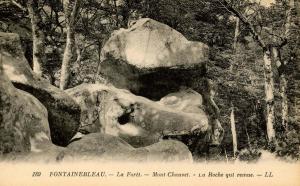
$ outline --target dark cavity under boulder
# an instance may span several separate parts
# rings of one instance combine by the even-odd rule
[[[170,93],[178,91],[183,87],[191,87],[198,88],[201,92],[206,87],[202,87],[203,81],[206,81],[205,75],[206,71],[205,64],[181,65],[170,67],[142,68],[137,67],[128,63],[121,59],[116,59],[111,56],[106,59],[100,63],[99,72],[100,76],[105,78],[108,82],[119,88],[130,90],[134,94],[143,96],[149,98],[153,100],[158,100],[164,96]],[[195,84],[195,80],[199,81]]]

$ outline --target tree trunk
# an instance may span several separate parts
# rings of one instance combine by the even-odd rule
[[[240,26],[239,22],[240,22],[238,17],[236,17],[235,33],[234,38],[233,48],[235,51],[237,47],[237,43],[239,32],[239,26]]]
[[[96,69],[96,73],[94,75],[94,79],[93,77],[94,82],[97,82],[98,80],[98,78],[97,78],[100,73],[101,68],[100,70],[101,56],[101,50],[103,43],[104,42],[99,40],[97,46],[98,44],[98,52],[97,50],[98,56],[98,61]]]
[[[75,20],[78,14],[79,10],[79,4],[78,0],[68,0],[64,2],[64,8],[66,27],[67,36],[66,40],[66,44],[63,57],[61,72],[60,85],[60,89],[65,90],[68,86],[70,78],[70,72],[71,62],[73,58],[74,54],[75,40],[75,28],[74,30],[75,24]]]
[[[240,26],[239,22],[240,22],[238,17],[236,17],[235,33],[234,37],[233,48],[234,56],[232,57],[234,57],[233,61],[230,66],[230,72],[233,72],[233,65],[236,64],[237,59],[236,56],[237,43],[239,32],[239,24]]]
[[[65,89],[68,87],[70,77],[70,73],[71,61],[73,57],[73,54],[74,50],[73,50],[75,42],[75,36],[74,32],[70,26],[68,26],[67,29],[67,35],[66,44],[63,57],[61,72],[60,87],[60,89],[64,90]]]
[[[295,0],[290,0],[289,4],[290,8],[288,12],[287,13],[286,34],[290,37],[292,37],[295,42],[295,49],[294,53],[292,67],[292,71],[288,74],[292,76],[289,79],[289,99],[290,101],[288,113],[291,118],[293,118],[294,122],[300,124],[300,70],[300,30],[300,2],[299,0],[293,1]],[[294,26],[291,28],[292,24]]]
[[[282,126],[287,130],[288,125],[287,121],[288,117],[288,100],[286,92],[287,88],[287,81],[285,75],[286,74],[282,74],[281,76],[280,74],[280,89],[281,101],[282,117]]]
[[[121,13],[122,16],[121,27],[126,28],[128,28],[129,18],[130,14],[129,9],[124,9]]]
[[[28,10],[31,21],[32,30],[33,46],[33,70],[37,75],[41,76],[45,75],[46,71],[45,65],[46,63],[45,50],[45,36],[42,30],[42,20],[39,9],[37,0],[28,0],[27,5]]]
[[[299,0],[294,2],[294,7],[295,15],[296,15],[294,19],[295,23],[296,26],[297,24],[297,28],[295,36],[299,39],[296,40],[298,41],[297,44],[295,54],[295,58],[294,60],[295,62],[293,70],[293,76],[291,89],[291,96],[290,98],[292,102],[290,110],[292,112],[292,116],[296,123],[300,126],[300,40],[300,2]]]
[[[85,46],[82,47],[84,48],[80,48],[80,47],[78,44],[77,46],[75,42],[76,48],[76,55],[77,53],[76,63],[79,64],[81,62],[82,58],[82,54],[83,54],[85,50]]]
[[[281,106],[281,113],[282,125],[286,130],[287,128],[288,108],[287,90],[287,81],[285,72],[285,68],[286,64],[282,61],[280,51],[280,49],[273,47],[272,50],[272,56],[273,60],[277,67],[279,73],[280,85]]]
[[[117,0],[113,0],[113,2],[115,10],[115,14],[116,18],[115,16],[116,22],[116,26],[118,29],[120,25],[119,20],[119,15],[117,3]]]
[[[287,88],[287,81],[285,72],[286,64],[282,62],[279,49],[278,51],[274,50],[274,56],[279,73],[280,83],[281,106],[282,112],[282,125],[287,131],[288,123],[287,124],[288,117],[288,107]],[[288,9],[286,14],[287,18],[286,17],[285,32],[285,36],[286,38],[290,37],[291,33],[291,27],[293,20],[293,16],[292,16],[294,8],[295,8],[295,1],[293,0],[289,0],[289,9]]]
[[[275,140],[275,134],[274,125],[275,121],[274,110],[274,83],[272,67],[271,62],[272,64],[271,55],[272,51],[273,51],[271,46],[270,49],[264,51],[264,59],[263,57],[264,65],[264,80],[265,86],[264,84],[265,90],[266,112],[266,119],[267,133],[268,141],[270,142]]]
[[[289,7],[286,13],[286,17],[285,30],[285,36],[286,38],[289,37],[289,36],[291,29],[290,30],[292,23],[292,14],[294,7],[295,9],[295,4],[294,0],[289,0]]]
[[[233,153],[235,159],[236,157],[238,148],[237,150],[237,137],[236,133],[235,118],[234,111],[234,107],[232,104],[231,109],[230,119],[231,127],[232,138],[233,146]]]

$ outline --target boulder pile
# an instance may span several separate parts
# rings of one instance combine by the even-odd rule
[[[143,147],[157,142],[165,136],[186,135],[194,133],[203,133],[207,132],[209,127],[207,114],[203,111],[202,98],[200,94],[192,91],[190,95],[185,91],[178,94],[170,95],[160,101],[155,102],[143,97],[134,95],[127,90],[122,89],[118,89],[112,86],[107,86],[100,84],[83,84],[66,91],[82,108],[82,125],[80,129],[81,133],[91,133],[100,132],[119,137],[135,147]]]
[[[10,33],[0,33],[0,149],[0,157],[4,160],[39,161],[51,162],[56,161],[93,160],[102,161],[130,161],[147,162],[158,161],[168,162],[177,161],[192,162],[192,155],[187,145],[177,140],[170,140],[182,136],[208,136],[207,140],[199,143],[218,145],[222,139],[223,130],[218,120],[218,109],[213,100],[213,91],[206,76],[206,70],[205,65],[208,60],[208,48],[204,43],[189,41],[180,33],[166,25],[150,19],[141,19],[128,29],[122,29],[114,33],[104,46],[102,52],[102,61],[98,72],[108,83],[83,84],[64,91],[52,85],[45,79],[36,75],[31,69],[22,51],[18,35]]]
[[[101,57],[102,61],[99,68],[99,74],[111,83],[118,88],[123,88],[129,90],[135,94],[143,96],[151,99],[158,100],[167,94],[178,91],[183,86],[204,90],[200,84],[205,77],[206,70],[205,68],[209,55],[209,47],[203,43],[199,42],[188,41],[181,33],[166,25],[148,18],[144,18],[139,20],[128,29],[121,29],[114,32],[110,38],[105,44],[101,52]]]

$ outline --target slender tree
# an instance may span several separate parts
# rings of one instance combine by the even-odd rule
[[[236,55],[237,43],[239,34],[240,30],[239,32],[240,23],[239,18],[236,17],[235,20],[236,18],[235,30],[234,37],[233,46],[233,50],[234,56],[233,63],[231,63],[230,68],[230,72],[233,72],[233,65],[236,64]]]
[[[237,146],[237,136],[236,131],[235,120],[234,107],[234,106],[231,102],[231,111],[230,116],[231,132],[232,136],[233,150],[233,154],[234,158],[236,158],[237,152],[238,151]]]
[[[33,70],[36,74],[40,76],[44,76],[46,74],[46,70],[45,63],[46,65],[45,46],[45,35],[43,31],[43,27],[42,18],[40,12],[39,4],[39,0],[28,0],[27,2],[27,6],[29,14],[29,16],[31,20],[32,33],[33,47]]]
[[[257,31],[253,23],[252,23],[240,12],[235,8],[226,0],[218,0],[225,8],[231,12],[240,19],[240,20],[244,25],[251,33],[254,39],[263,50],[264,71],[264,75],[265,99],[267,105],[266,112],[266,118],[267,134],[269,142],[275,140],[275,134],[274,125],[275,121],[274,108],[274,76],[273,71],[272,64],[276,64],[278,68],[284,65],[281,58],[281,50],[287,43],[288,32],[289,26],[286,26],[286,30],[284,35],[279,37],[280,41],[265,42],[260,32]],[[285,92],[286,88],[286,82],[285,77],[282,73],[281,78],[281,82],[283,101],[282,105],[284,105],[282,109],[282,117],[286,117],[287,113],[287,102],[285,98],[286,94]],[[290,8],[287,12],[287,20],[286,25],[289,25],[290,13],[289,14]],[[291,4],[294,0],[290,0]]]
[[[279,74],[280,82],[280,94],[281,98],[282,116],[282,127],[283,125],[287,131],[288,108],[287,88],[288,82],[286,76],[286,67],[288,63],[288,61],[283,61],[282,62],[280,53],[276,56],[274,56],[275,61],[276,59],[275,63],[277,66]],[[292,15],[293,11],[295,7],[295,3],[294,0],[289,0],[289,5],[288,9],[286,13],[286,17],[285,30],[284,36],[287,38],[291,35]],[[280,52],[280,50],[277,51]]]
[[[258,44],[263,48],[264,54],[263,58],[264,62],[264,71],[265,93],[265,98],[267,105],[266,112],[266,116],[267,134],[269,141],[271,141],[275,138],[274,121],[275,118],[274,113],[274,80],[272,68],[271,64],[271,60],[272,52],[274,52],[274,50],[272,50],[273,46],[266,45],[262,38],[255,29],[253,25],[248,20],[245,16],[235,9],[225,0],[219,1],[230,11],[237,17],[238,17],[243,24],[249,29],[253,36],[253,37]]]
[[[75,27],[76,19],[79,13],[80,5],[81,0],[64,0],[63,2],[65,18],[66,30],[66,41],[65,48],[63,56],[61,71],[60,85],[60,89],[65,90],[68,86],[69,81],[70,77],[70,74],[71,62],[73,58],[75,51],[74,53],[75,43]]]
[[[231,126],[232,141],[233,145],[233,155],[235,159],[238,151],[237,146],[237,137],[236,133],[235,118],[234,110],[234,106],[231,102],[230,122]],[[234,37],[233,46],[233,52],[234,54],[233,64],[230,65],[230,71],[232,74],[233,70],[233,66],[234,63],[235,65],[237,61],[236,55],[237,51],[237,45],[239,33],[240,22],[238,17],[235,17],[235,22],[236,20],[235,27]]]

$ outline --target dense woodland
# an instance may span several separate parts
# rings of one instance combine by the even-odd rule
[[[75,87],[83,83],[93,83],[102,82],[101,72],[101,51],[104,44],[116,30],[129,28],[139,18],[149,18],[165,24],[183,34],[188,40],[202,42],[209,46],[209,60],[206,64],[207,76],[212,82],[215,91],[214,100],[219,109],[218,117],[224,130],[224,136],[220,145],[212,146],[205,150],[194,143],[195,137],[180,138],[191,150],[194,158],[199,161],[210,160],[231,161],[237,159],[248,161],[256,161],[261,155],[261,150],[267,150],[284,159],[291,160],[298,160],[300,156],[300,53],[300,2],[296,0],[276,0],[269,4],[253,0],[85,0],[0,0],[0,32],[17,33],[20,37],[25,56],[35,74],[44,78],[53,85],[63,90]]]

